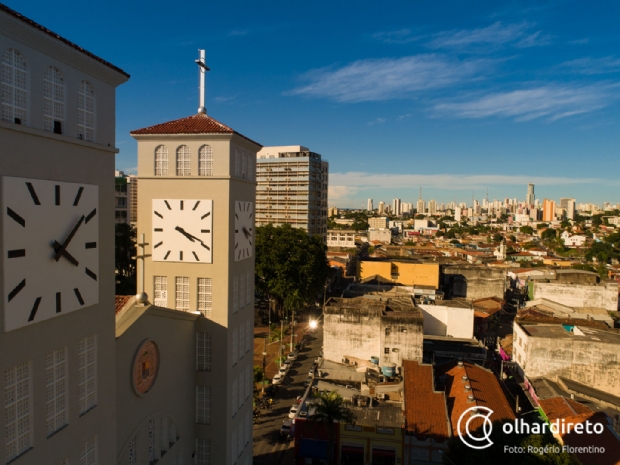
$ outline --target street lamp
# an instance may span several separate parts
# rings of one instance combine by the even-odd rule
[[[311,329],[315,329],[317,326],[317,321],[315,320],[311,320],[309,324],[309,325]]]

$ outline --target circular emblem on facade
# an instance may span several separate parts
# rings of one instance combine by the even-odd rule
[[[134,358],[132,373],[132,382],[134,389],[138,395],[143,395],[149,392],[152,388],[156,380],[158,374],[160,361],[158,348],[154,341],[149,340],[145,340],[139,347]]]

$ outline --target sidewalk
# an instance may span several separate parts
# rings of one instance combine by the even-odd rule
[[[269,327],[264,325],[254,327],[254,366],[258,366],[262,368],[263,364],[263,353],[265,345],[265,339],[268,337]],[[279,341],[271,342],[267,341],[266,370],[266,379],[270,381],[280,368],[276,363],[279,353]],[[304,332],[307,331],[309,325],[308,322],[301,322],[295,325],[295,336],[293,346],[302,339]],[[290,351],[290,330],[284,337],[284,342],[283,356],[285,357]]]

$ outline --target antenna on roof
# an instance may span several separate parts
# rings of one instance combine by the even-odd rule
[[[206,72],[211,70],[206,66],[205,50],[199,50],[200,54],[200,58],[194,61],[199,65],[200,81],[200,105],[198,109],[198,113],[206,114],[205,97],[205,88]]]

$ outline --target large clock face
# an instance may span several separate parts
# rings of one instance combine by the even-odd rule
[[[9,331],[68,313],[98,303],[99,291],[99,263],[98,186],[94,185],[9,177],[2,177],[3,248],[4,316],[5,331]]]
[[[152,204],[153,209],[152,218],[153,227],[152,260],[157,261],[198,263],[212,263],[212,242],[213,224],[212,211],[213,201],[202,199],[153,199]]]
[[[252,257],[254,244],[254,218],[253,203],[251,202],[235,201],[235,246],[234,251],[235,261],[239,261],[248,258]]]

